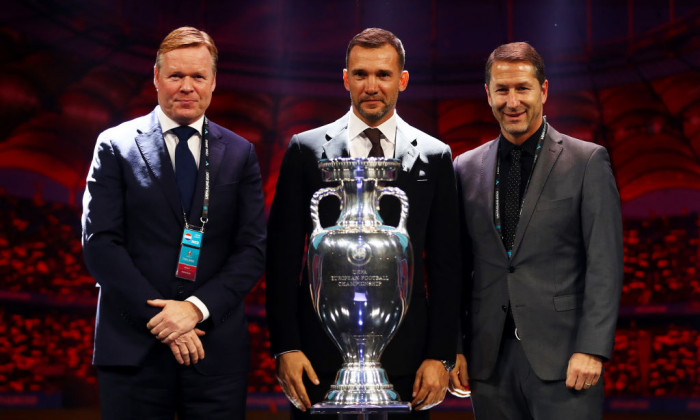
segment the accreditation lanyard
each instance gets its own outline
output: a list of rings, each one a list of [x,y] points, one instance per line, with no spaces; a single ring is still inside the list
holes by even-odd
[[[496,227],[503,241],[502,224],[500,210],[500,157],[497,157],[497,162],[495,180],[494,212],[494,218]],[[544,126],[538,142],[533,161],[532,168],[528,177],[524,191],[522,200],[520,200],[520,206],[518,216],[518,220],[522,212],[523,205],[525,196],[528,190],[531,179],[535,169],[535,165],[537,161],[541,151],[548,127],[548,123],[546,121],[546,117],[543,116]],[[510,258],[513,250],[508,250],[508,257]]]
[[[208,121],[205,116],[202,131],[202,140],[205,152],[204,157],[205,184],[202,214],[200,220],[202,224],[201,227],[195,226],[188,223],[187,215],[183,208],[183,216],[185,224],[181,242],[181,248],[175,275],[179,278],[191,281],[195,281],[199,256],[204,233],[204,228],[208,220],[210,189],[209,150],[209,130]]]

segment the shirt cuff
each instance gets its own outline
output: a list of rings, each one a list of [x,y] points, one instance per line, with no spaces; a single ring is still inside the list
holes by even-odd
[[[200,322],[206,321],[209,317],[210,315],[208,309],[204,303],[198,298],[195,296],[191,296],[186,299],[186,301],[193,303],[201,312],[203,316],[202,320]]]

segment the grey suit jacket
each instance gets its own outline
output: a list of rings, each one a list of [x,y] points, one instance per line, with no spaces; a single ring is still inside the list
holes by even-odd
[[[512,312],[525,353],[535,373],[542,380],[557,380],[565,378],[569,358],[575,352],[594,354],[607,359],[611,356],[623,277],[623,255],[620,201],[607,151],[603,147],[561,134],[550,126],[524,200],[510,260],[494,223],[494,185],[498,143],[497,139],[459,156],[454,162],[460,199],[461,223],[466,279],[463,307],[464,346],[471,379],[487,379],[493,371],[498,355],[508,302],[512,304]]]
[[[382,357],[382,363],[390,375],[413,375],[424,358],[454,360],[458,311],[458,296],[460,272],[457,221],[457,199],[451,152],[447,145],[409,125],[398,117],[395,156],[401,160],[402,168],[394,185],[404,190],[410,200],[407,227],[414,249],[414,280],[410,305],[404,320]],[[268,253],[266,277],[266,303],[272,355],[291,350],[303,350],[318,372],[333,373],[341,366],[340,353],[327,336],[312,308],[307,269],[303,266],[305,245],[312,230],[310,215],[310,199],[314,192],[331,184],[323,183],[317,162],[324,158],[349,157],[346,134],[349,116],[345,115],[334,123],[293,136],[281,166],[277,187],[268,222]],[[318,207],[322,226],[335,225],[339,215],[338,200],[324,198]],[[398,200],[389,198],[382,201],[380,214],[386,225],[397,226],[400,212]]]

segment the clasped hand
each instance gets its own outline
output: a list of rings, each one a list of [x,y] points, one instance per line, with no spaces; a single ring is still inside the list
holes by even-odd
[[[146,301],[150,306],[162,308],[160,312],[148,321],[147,328],[159,341],[169,346],[178,363],[188,365],[197,363],[206,356],[200,338],[205,332],[195,327],[202,317],[201,313],[194,304],[184,301],[155,299]]]

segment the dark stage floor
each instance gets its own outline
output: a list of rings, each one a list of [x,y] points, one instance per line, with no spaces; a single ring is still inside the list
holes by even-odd
[[[98,420],[100,417],[98,408],[91,408],[87,409],[65,410],[22,410],[0,411],[0,420]],[[603,420],[700,420],[700,415],[682,414],[621,414],[617,413],[604,415]],[[269,411],[249,411],[247,414],[247,420],[288,420],[288,413],[285,411],[279,411],[274,413]],[[473,416],[471,412],[436,412],[431,414],[431,420],[473,420]]]

